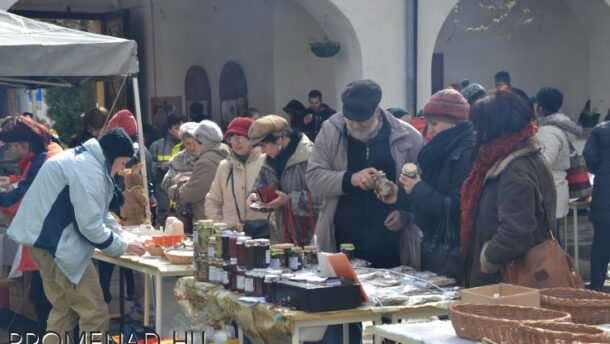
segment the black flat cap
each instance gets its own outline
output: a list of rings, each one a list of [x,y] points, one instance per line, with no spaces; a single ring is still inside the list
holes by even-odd
[[[343,104],[342,111],[346,118],[355,121],[365,121],[371,118],[380,102],[382,95],[381,87],[374,81],[367,79],[354,81],[347,85],[341,96]]]

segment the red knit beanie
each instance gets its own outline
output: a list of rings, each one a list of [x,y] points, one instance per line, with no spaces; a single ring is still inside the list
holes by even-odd
[[[241,136],[248,137],[248,132],[251,126],[254,122],[254,120],[250,118],[244,117],[236,117],[229,124],[224,136],[225,140],[232,135],[237,135]]]
[[[430,120],[440,120],[455,123],[469,120],[469,115],[470,107],[466,99],[462,96],[460,92],[450,88],[448,88],[438,92],[431,96],[429,100],[425,105],[423,110],[425,119]]]
[[[106,127],[107,130],[114,128],[122,128],[126,132],[128,136],[132,137],[137,135],[137,124],[135,119],[132,113],[128,109],[124,109],[119,111],[111,118]]]

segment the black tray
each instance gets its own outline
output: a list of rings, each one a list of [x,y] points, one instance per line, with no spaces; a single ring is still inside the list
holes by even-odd
[[[319,312],[352,309],[358,307],[361,303],[360,285],[349,281],[337,281],[325,284],[311,284],[286,280],[283,280],[271,285],[272,290],[270,302],[274,303],[281,302],[283,306],[293,307],[299,310],[307,312]]]

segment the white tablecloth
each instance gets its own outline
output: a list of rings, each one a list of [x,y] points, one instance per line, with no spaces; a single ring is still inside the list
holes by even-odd
[[[437,344],[470,344],[475,342],[457,337],[450,321],[444,321],[436,320],[434,321],[415,323],[410,323],[390,324],[374,326],[372,332],[376,335],[402,343],[414,343]]]

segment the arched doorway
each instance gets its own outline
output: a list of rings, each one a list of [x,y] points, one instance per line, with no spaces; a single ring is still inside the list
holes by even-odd
[[[491,22],[490,17],[473,2],[464,1],[460,3],[461,10],[457,13],[451,10],[457,1],[444,2],[442,10],[447,13],[442,23],[428,23],[427,18],[432,15],[438,16],[438,9],[424,9],[419,20],[428,24],[419,37],[420,46],[428,44],[419,55],[426,53],[419,67],[420,77],[420,96],[419,103],[423,105],[431,93],[433,76],[432,68],[433,54],[436,61],[442,60],[444,65],[434,67],[443,71],[444,88],[465,79],[482,84],[487,89],[493,87],[493,77],[496,72],[506,69],[511,75],[513,85],[522,89],[532,96],[541,86],[553,86],[564,92],[564,105],[562,110],[573,117],[577,116],[584,103],[591,95],[591,51],[588,32],[583,26],[569,0],[548,2],[535,18],[533,24],[514,27],[492,25],[483,31],[476,29]],[[601,3],[606,5],[603,0],[593,0]],[[437,81],[440,76],[434,75]],[[421,78],[427,78],[423,83]]]
[[[219,89],[221,105],[221,115],[220,124],[224,130],[230,121],[239,114],[248,109],[248,91],[246,79],[244,71],[238,63],[234,61],[229,61],[223,66],[220,77]]]
[[[204,117],[209,117],[211,114],[211,94],[210,83],[206,73],[202,67],[197,65],[193,65],[187,71],[185,79],[185,108],[190,121],[190,114],[188,110],[193,103],[197,102],[202,105],[204,113]]]

